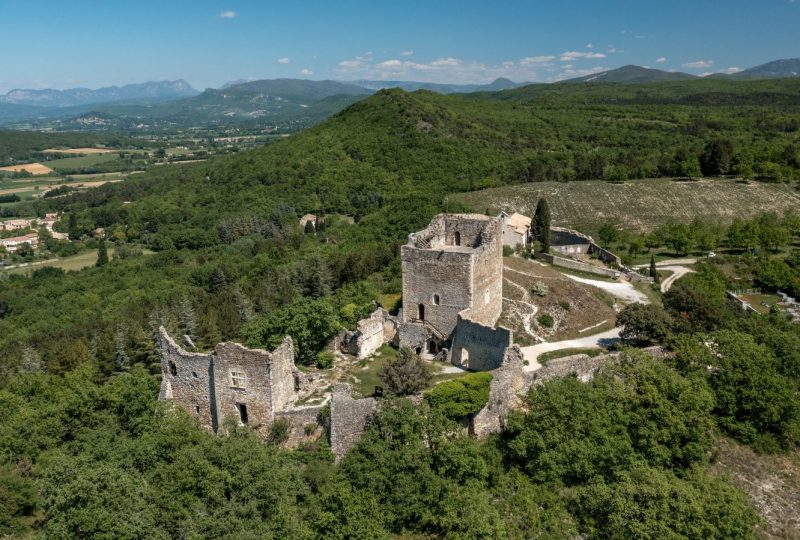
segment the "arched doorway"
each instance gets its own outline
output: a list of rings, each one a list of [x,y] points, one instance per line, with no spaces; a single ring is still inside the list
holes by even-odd
[[[456,246],[460,246],[461,244],[461,237],[460,232],[456,231],[454,234],[453,239],[455,247]]]
[[[437,343],[435,340],[431,339],[428,343],[428,353],[432,355],[436,355],[439,351],[439,348]]]

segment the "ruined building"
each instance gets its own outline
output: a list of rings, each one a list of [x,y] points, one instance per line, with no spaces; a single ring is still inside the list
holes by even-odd
[[[160,337],[162,380],[159,400],[170,400],[199,420],[206,429],[217,432],[226,417],[231,417],[265,435],[277,416],[290,410],[297,398],[302,384],[302,378],[294,363],[294,350],[292,340],[288,337],[272,352],[256,349],[249,349],[237,343],[219,343],[211,353],[194,353],[183,350],[170,338],[165,329],[160,328]]]
[[[399,328],[399,344],[410,348],[418,353],[447,358],[455,364],[474,369],[495,369],[502,358],[505,350],[511,343],[511,332],[502,328],[494,328],[502,312],[502,278],[503,270],[501,221],[497,218],[476,214],[440,214],[434,218],[426,229],[409,235],[409,240],[401,249],[403,284],[403,306]]]

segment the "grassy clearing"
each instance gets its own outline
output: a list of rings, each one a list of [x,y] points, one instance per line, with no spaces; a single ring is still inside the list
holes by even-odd
[[[92,249],[73,256],[59,259],[51,259],[29,263],[25,266],[20,266],[3,271],[8,273],[21,274],[30,276],[36,270],[45,267],[54,267],[61,268],[66,271],[75,271],[94,266],[97,260],[97,249]],[[108,251],[109,258],[113,260],[114,248],[109,246]],[[152,255],[154,252],[147,250],[143,250],[143,255]]]
[[[379,349],[373,357],[362,360],[355,360],[345,369],[343,381],[351,384],[354,392],[366,396],[373,395],[376,386],[384,386],[378,375],[386,364],[396,358],[398,350],[387,344]],[[438,361],[430,361],[429,364],[432,369],[433,375],[431,387],[440,382],[460,377],[465,373],[443,373],[445,364]]]
[[[742,300],[748,303],[757,311],[762,314],[770,313],[770,306],[777,305],[781,298],[774,294],[742,294],[737,296]]]
[[[52,160],[47,162],[47,165],[54,170],[71,169],[89,167],[103,163],[119,160],[119,155],[116,153],[107,153],[105,154],[96,154],[58,159]]]
[[[593,234],[606,222],[615,222],[621,229],[635,232],[649,232],[671,219],[679,221],[690,221],[696,217],[728,223],[736,217],[752,218],[766,211],[782,213],[786,210],[800,208],[800,197],[795,189],[786,184],[742,183],[732,180],[702,180],[691,182],[679,182],[668,179],[649,179],[613,184],[601,181],[527,183],[452,195],[450,200],[464,204],[482,213],[488,208],[494,213],[504,209],[531,214],[540,196],[547,198],[551,209],[553,225],[577,228]]]

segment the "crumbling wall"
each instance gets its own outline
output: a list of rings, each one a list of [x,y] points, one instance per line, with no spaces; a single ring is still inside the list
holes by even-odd
[[[400,347],[406,347],[419,354],[425,353],[427,341],[431,338],[431,332],[423,323],[400,323],[398,331],[398,342]]]
[[[340,338],[340,349],[344,352],[355,355],[358,359],[363,359],[368,357],[375,353],[384,343],[392,340],[386,338],[386,334],[391,332],[385,328],[388,315],[382,308],[378,308],[367,318],[359,321],[355,331],[347,331],[342,334]]]
[[[507,349],[511,346],[513,339],[511,330],[501,327],[491,327],[465,318],[459,317],[452,345],[451,358],[453,364],[479,371],[488,371],[496,369],[501,366]]]
[[[277,412],[275,416],[276,420],[283,420],[287,422],[289,430],[288,438],[284,445],[290,448],[295,448],[304,443],[310,443],[318,439],[324,432],[324,427],[321,421],[321,414],[325,406],[321,405],[319,406],[299,407]]]
[[[206,429],[217,431],[226,417],[232,417],[242,422],[246,414],[247,424],[262,435],[266,435],[276,412],[288,408],[297,398],[297,390],[303,383],[301,375],[294,364],[294,350],[292,340],[288,336],[272,353],[259,349],[249,349],[239,344],[228,342],[218,344],[211,353],[190,353],[177,346],[162,326],[160,330],[161,344],[162,384],[159,398],[170,400],[197,418]]]
[[[603,248],[596,243],[592,237],[574,230],[560,227],[551,227],[550,233],[551,245],[552,250],[568,255],[587,254],[597,255],[595,256],[607,264],[615,265],[618,267],[622,266],[621,259],[615,254]]]
[[[185,351],[161,328],[160,333],[160,344],[162,376],[159,400],[170,400],[183,409],[190,415],[196,418],[205,429],[215,431],[217,427],[216,406],[209,391],[213,375],[211,354],[194,353]]]
[[[619,277],[620,273],[619,271],[576,260],[560,257],[556,255],[541,253],[536,253],[536,258],[543,260],[556,266],[603,276],[615,278]]]
[[[522,406],[522,397],[527,389],[522,350],[516,345],[508,349],[500,367],[492,372],[493,378],[491,382],[489,398],[486,406],[473,417],[471,421],[470,430],[475,436],[481,438],[501,431],[505,424],[505,420],[510,412]]]
[[[331,400],[330,435],[331,449],[338,462],[347,452],[357,444],[377,410],[377,401],[373,398],[367,398],[357,399],[353,398],[350,384],[341,383],[334,386]]]

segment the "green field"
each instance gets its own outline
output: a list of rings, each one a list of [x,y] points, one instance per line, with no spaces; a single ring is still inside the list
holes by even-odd
[[[551,211],[553,225],[575,228],[592,233],[596,232],[603,223],[613,222],[621,229],[633,232],[649,232],[671,219],[678,221],[688,222],[697,217],[729,223],[736,217],[751,218],[768,211],[780,214],[788,210],[800,211],[800,195],[791,185],[713,179],[687,182],[664,179],[650,179],[625,182],[618,184],[601,181],[526,183],[458,194],[449,197],[450,201],[464,204],[479,212],[515,211],[531,215],[540,196],[547,198]]]
[[[5,271],[9,273],[29,275],[35,270],[46,267],[54,267],[69,271],[79,270],[88,267],[94,266],[97,260],[97,250],[93,249],[73,256],[60,259],[51,259],[44,261],[37,261],[30,263],[26,266],[16,267]],[[113,256],[114,248],[108,248],[109,259]]]
[[[64,158],[47,161],[42,163],[55,170],[73,169],[91,167],[102,163],[106,163],[119,160],[119,155],[116,153],[109,153],[105,154],[97,154],[82,156]]]

